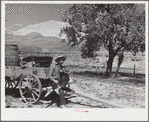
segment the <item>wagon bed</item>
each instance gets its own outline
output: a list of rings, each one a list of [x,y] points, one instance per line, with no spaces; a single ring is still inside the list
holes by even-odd
[[[11,66],[7,66],[5,69],[5,76],[7,77],[11,77],[16,78],[20,76],[22,74],[28,74],[26,73],[30,74],[34,74],[38,76],[38,77],[43,79],[47,77],[46,76],[49,70],[49,67],[34,67],[36,68],[31,67],[27,67],[23,69],[20,67]]]
[[[5,88],[16,88],[19,84],[19,89],[21,97],[22,97],[25,102],[35,103],[40,99],[42,91],[42,87],[44,86],[42,82],[45,81],[46,81],[46,77],[49,71],[50,64],[51,64],[53,59],[53,55],[51,53],[47,53],[33,52],[34,53],[26,52],[20,52],[19,54],[14,57],[20,58],[20,63],[19,61],[20,66],[16,65],[9,65],[10,63],[8,62],[5,67]],[[6,54],[7,58],[8,57],[10,56]],[[47,84],[46,88],[48,86]]]

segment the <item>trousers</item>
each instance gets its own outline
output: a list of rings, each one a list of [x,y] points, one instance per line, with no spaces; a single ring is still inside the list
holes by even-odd
[[[65,96],[64,92],[66,88],[67,83],[69,82],[69,78],[67,77],[62,77],[61,83],[60,81],[59,84],[60,87],[57,87],[57,89],[55,85],[55,92],[58,94],[59,94],[59,98],[58,102],[59,106],[67,104],[65,102]],[[58,81],[53,81],[56,82]]]

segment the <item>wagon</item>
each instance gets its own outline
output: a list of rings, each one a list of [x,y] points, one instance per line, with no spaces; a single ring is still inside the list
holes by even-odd
[[[49,72],[49,68],[51,64],[53,59],[53,55],[50,53],[32,52],[33,53],[27,52],[18,51],[18,48],[16,44],[7,44],[9,45],[5,45],[5,88],[8,89],[13,89],[17,87],[19,87],[19,91],[21,96],[25,102],[33,104],[40,100],[44,89],[47,89],[52,92],[55,89],[52,87],[52,83],[50,83],[46,78]],[[82,97],[99,102],[100,102],[109,106],[118,108],[122,108],[122,106],[112,104],[103,100],[89,97],[88,95],[84,95],[79,92],[76,92],[75,90],[75,94]],[[69,82],[66,87],[70,87],[70,83],[74,83],[69,81]]]
[[[24,52],[16,50],[17,49],[15,45],[10,45],[6,48],[8,48],[5,54],[5,88],[8,89],[13,89],[17,87],[19,87],[19,91],[21,96],[25,102],[34,103],[36,103],[40,98],[41,100],[42,93],[45,88],[50,90],[52,91],[53,89],[49,82],[46,78],[49,71],[49,68],[51,64],[53,59],[53,55],[50,53],[32,52],[33,53],[28,52]],[[18,52],[14,54],[16,55],[12,55],[12,52]],[[10,52],[10,46],[12,50],[12,46],[13,47],[13,51],[11,50]],[[7,59],[10,59],[11,56],[11,61]],[[11,51],[11,55],[9,55],[10,53]],[[15,51],[14,49],[15,46]]]

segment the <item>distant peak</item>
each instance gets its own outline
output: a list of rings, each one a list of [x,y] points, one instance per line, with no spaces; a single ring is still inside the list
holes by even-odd
[[[36,32],[32,32],[28,34],[26,35],[42,35],[40,33]]]
[[[20,30],[13,32],[14,35],[22,35],[24,36],[31,33],[34,35],[35,33],[35,36],[41,34],[39,35],[46,36],[53,36],[60,38],[66,38],[65,36],[67,35],[64,35],[60,37],[59,37],[60,29],[64,27],[69,26],[69,23],[52,20],[49,20],[49,21],[38,23],[26,26],[26,27],[20,29]],[[37,34],[38,33],[40,34]]]

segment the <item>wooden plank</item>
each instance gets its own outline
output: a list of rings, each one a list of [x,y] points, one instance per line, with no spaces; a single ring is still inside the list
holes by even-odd
[[[89,97],[89,96],[75,91],[75,93],[73,93],[81,97],[86,98],[90,100],[91,100],[102,103],[113,108],[125,108],[121,106],[113,103],[108,102],[104,100],[99,99],[91,97]]]
[[[50,69],[48,68],[50,67],[46,68],[48,67],[38,67],[32,68],[34,67],[28,67],[23,69],[20,67],[10,66],[6,66],[5,69],[5,76],[17,78],[19,76],[21,75],[19,74],[28,74],[28,73],[32,74],[34,69],[35,70],[37,71],[37,74],[36,74],[38,78],[44,78],[42,79],[46,78],[46,70]]]

